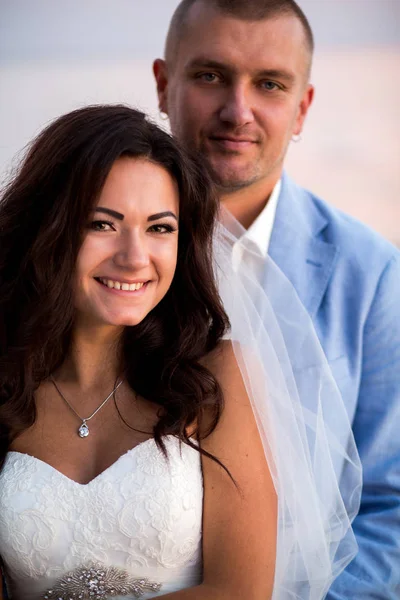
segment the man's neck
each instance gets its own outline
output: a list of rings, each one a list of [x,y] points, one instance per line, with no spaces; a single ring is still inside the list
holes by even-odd
[[[220,197],[221,202],[229,211],[241,224],[247,230],[260,214],[266,205],[279,178],[275,181],[267,180],[260,180],[246,187],[226,194],[222,193]]]

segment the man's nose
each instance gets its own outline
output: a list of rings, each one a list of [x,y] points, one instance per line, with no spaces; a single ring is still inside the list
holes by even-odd
[[[244,84],[237,84],[228,88],[224,104],[220,112],[220,120],[235,127],[240,127],[254,121],[254,116],[251,104],[250,92]]]
[[[150,260],[148,246],[146,242],[145,235],[140,232],[137,231],[133,232],[127,232],[122,236],[119,247],[116,252],[114,257],[114,261],[117,266],[134,270],[139,270],[149,265]]]

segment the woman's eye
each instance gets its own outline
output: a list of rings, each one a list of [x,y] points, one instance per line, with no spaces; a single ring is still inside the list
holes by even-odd
[[[95,231],[109,231],[113,230],[113,225],[111,222],[105,221],[94,221],[90,223],[90,229],[91,229]]]
[[[154,233],[158,233],[162,234],[171,233],[177,230],[172,226],[168,224],[158,224],[150,227],[149,230],[150,231]]]

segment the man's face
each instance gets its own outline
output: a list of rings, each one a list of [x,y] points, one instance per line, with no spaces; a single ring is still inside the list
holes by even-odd
[[[254,22],[244,21],[224,14],[198,1],[192,8],[184,32],[171,65],[159,60],[155,61],[154,68],[158,89],[160,109],[168,114],[173,134],[188,147],[200,151],[211,167],[216,181],[226,193],[248,186],[264,178],[275,180],[279,177],[288,145],[293,134],[299,134],[313,94],[312,87],[307,84],[308,58],[303,29],[298,19],[290,15]]]

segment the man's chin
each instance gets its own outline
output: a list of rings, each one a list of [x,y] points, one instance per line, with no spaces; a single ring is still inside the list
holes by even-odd
[[[240,189],[249,185],[257,178],[257,174],[255,173],[254,162],[250,164],[241,157],[231,157],[222,161],[220,156],[215,157],[215,156],[204,154],[204,156],[210,168],[212,177],[216,185],[224,189]]]
[[[258,180],[257,174],[246,172],[224,172],[216,168],[212,168],[212,174],[214,182],[221,193],[227,193],[236,191],[248,187]]]

